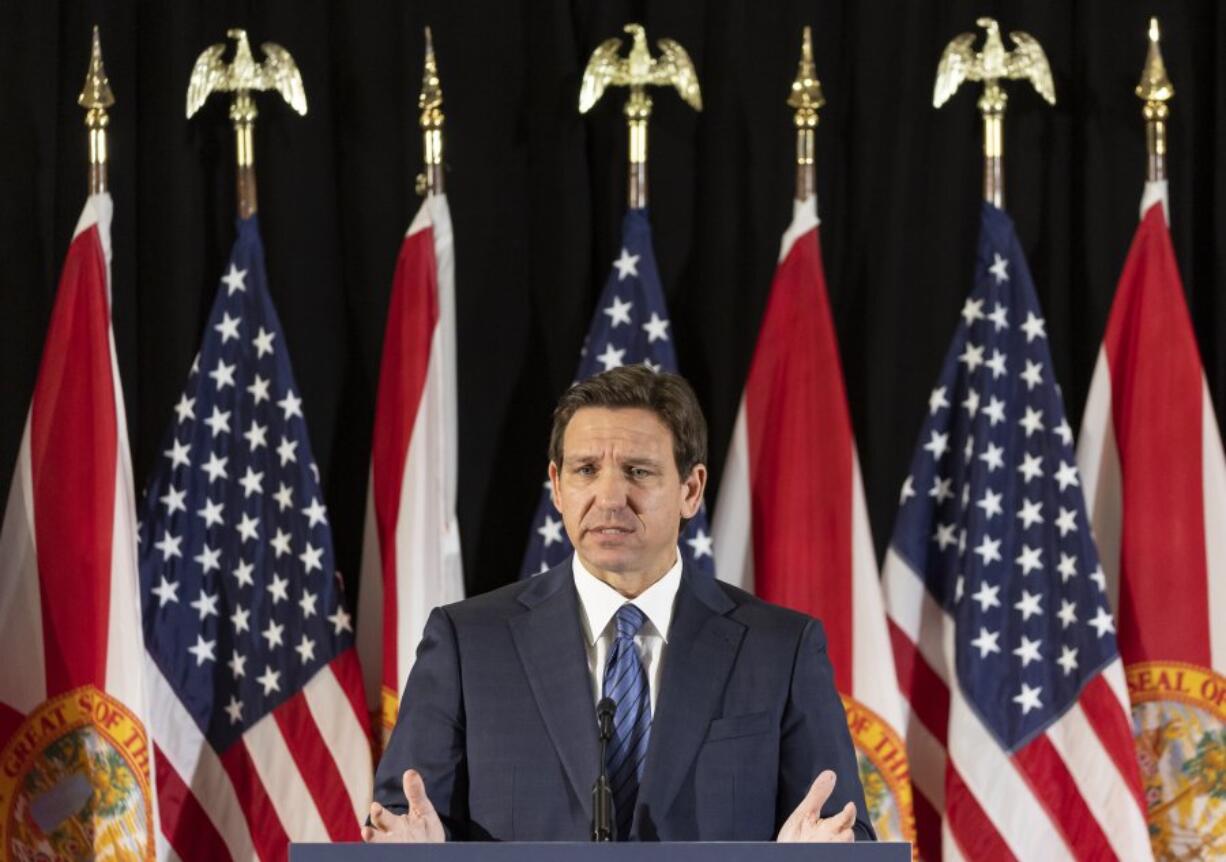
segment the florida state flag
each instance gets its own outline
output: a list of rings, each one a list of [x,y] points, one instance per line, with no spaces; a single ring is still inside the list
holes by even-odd
[[[376,739],[386,740],[396,720],[399,702],[427,616],[434,607],[464,598],[458,524],[455,513],[458,464],[454,265],[451,221],[445,195],[430,194],[423,202],[403,241],[394,276],[385,335],[376,407],[359,598],[358,639],[369,703],[377,721]]]
[[[1078,459],[1085,483],[1085,495],[1110,596],[1118,621],[1118,644],[1125,665],[1132,708],[1132,726],[1140,764],[1155,855],[1165,858],[1206,858],[1223,853],[1222,824],[1226,822],[1226,794],[1221,793],[1226,752],[1226,463],[1165,218],[1166,182],[1149,182],[1143,199],[1142,218],[1124,266],[1100,351],[1079,439]]]
[[[137,561],[137,529],[129,448],[112,332],[109,287],[111,198],[105,192],[88,198],[64,264],[0,534],[0,651],[6,666],[0,677],[0,856],[9,859],[154,859],[155,797],[151,783]]]
[[[857,751],[869,814],[879,839],[915,841],[906,750],[899,732],[902,712],[860,472],[821,261],[815,198],[796,203],[793,221],[783,237],[781,254],[736,422],[719,494],[713,527],[717,576],[771,601],[821,618],[825,627],[829,655]]]

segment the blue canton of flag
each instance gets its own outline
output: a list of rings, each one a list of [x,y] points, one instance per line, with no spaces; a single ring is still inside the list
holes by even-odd
[[[584,345],[576,377],[577,381],[620,366],[642,363],[656,371],[678,372],[678,365],[669,327],[670,323],[652,247],[650,226],[646,209],[629,209],[624,217],[621,253],[615,261],[593,317]],[[552,502],[547,480],[538,505],[521,570],[521,579],[541,573],[565,561],[573,549],[565,533],[561,517]],[[681,552],[698,570],[706,574],[714,575],[713,547],[704,506],[687,524],[681,535]]]
[[[1071,433],[1055,380],[1047,338],[1033,284],[1011,222],[1002,211],[984,204],[974,285],[943,367],[901,497],[891,548],[923,577],[927,592],[954,620],[957,679],[964,694],[1005,751],[1017,751],[1075,704],[1084,686],[1117,655],[1114,624],[1106,601],[1104,577],[1087,521]]]
[[[141,505],[140,573],[145,638],[148,651],[213,748],[223,753],[250,727],[301,690],[316,673],[353,644],[351,618],[344,605],[321,488],[282,331],[266,287],[265,264],[256,218],[238,221],[238,236],[205,330],[203,342],[175,411],[176,415]]]

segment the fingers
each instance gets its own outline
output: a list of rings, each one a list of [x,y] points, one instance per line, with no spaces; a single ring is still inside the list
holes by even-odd
[[[817,777],[804,797],[786,820],[776,839],[781,842],[787,842],[811,840],[805,836],[810,834],[824,822],[820,816],[821,810],[833,790],[836,780],[835,773],[831,770],[824,770]]]
[[[377,802],[372,802],[370,810],[370,819],[374,829],[380,832],[387,832],[393,829],[395,822],[395,815],[387,810]]]
[[[817,776],[805,797],[797,808],[797,812],[802,812],[806,815],[819,816],[822,808],[831,795],[836,783],[836,774],[831,770],[824,770]]]
[[[402,783],[405,796],[408,801],[410,813],[420,816],[425,816],[433,812],[433,807],[426,793],[425,785],[420,773],[413,769],[405,770]]]
[[[854,824],[856,815],[856,806],[854,802],[849,801],[838,814],[830,818],[831,824],[837,833],[847,833],[847,840],[851,840],[855,837],[852,828]]]

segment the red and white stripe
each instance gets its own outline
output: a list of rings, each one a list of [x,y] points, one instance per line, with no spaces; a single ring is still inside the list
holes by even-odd
[[[783,236],[780,257],[733,433],[714,516],[713,533],[718,577],[772,601],[822,618],[838,688],[901,730],[901,714],[867,509],[820,254],[816,201],[813,197],[795,204],[793,221]]]
[[[1078,460],[1085,484],[1086,499],[1119,628],[1118,641],[1124,662],[1160,661],[1185,662],[1226,674],[1226,459],[1188,311],[1165,217],[1166,182],[1147,184],[1140,223],[1122,273],[1099,354],[1079,437]]]
[[[954,621],[927,593],[920,575],[892,550],[887,554],[883,577],[899,683],[905,702],[905,731],[914,793],[919,850],[924,859],[1015,859],[1026,860],[1105,859],[1146,860],[1152,857],[1128,714],[1128,701],[1122,666],[1118,658],[1085,688],[1077,704],[1043,733],[1012,754],[1002,750],[961,691],[954,669]]]
[[[235,745],[218,755],[152,660],[145,665],[152,680],[154,732],[163,843],[160,858],[281,861],[287,858],[289,842],[325,842],[358,841],[372,793],[372,764],[356,650],[350,649],[319,670],[302,690],[251,727]]]
[[[401,246],[390,299],[377,398],[359,595],[358,638],[369,704],[381,721],[384,738],[394,722],[399,694],[403,690],[427,616],[434,607],[464,598],[458,524],[455,513],[458,464],[454,260],[451,220],[445,195],[429,195],[418,211]]]
[[[112,200],[106,193],[88,197],[66,256],[0,533],[0,654],[10,658],[0,678],[0,749],[40,703],[89,684],[121,702],[148,728],[148,712],[140,606],[135,501],[122,388],[118,372],[112,327],[109,265]]]

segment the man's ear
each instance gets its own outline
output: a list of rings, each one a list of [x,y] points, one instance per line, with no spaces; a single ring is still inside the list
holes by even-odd
[[[699,462],[692,467],[689,474],[682,482],[683,495],[681,505],[681,515],[683,519],[689,519],[695,516],[701,507],[707,479],[707,467]]]
[[[551,500],[556,510],[561,513],[560,487],[560,472],[557,464],[550,460],[548,468],[548,472],[551,488]]]

